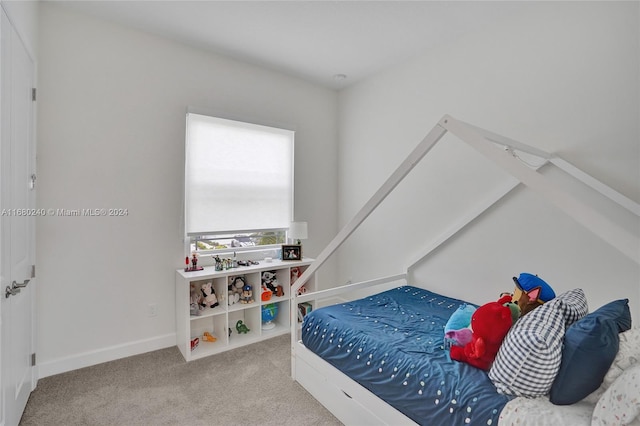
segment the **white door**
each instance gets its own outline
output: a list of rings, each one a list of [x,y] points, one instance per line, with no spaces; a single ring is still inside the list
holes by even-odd
[[[0,422],[6,426],[17,425],[20,419],[28,398],[35,385],[34,348],[35,280],[31,277],[35,254],[35,192],[34,188],[35,152],[35,139],[33,133],[34,105],[32,95],[34,66],[33,62],[15,30],[11,25],[6,15],[2,10],[0,65],[0,117],[1,121],[0,146],[0,234],[1,238],[0,255],[1,322],[0,335],[0,378],[2,397],[2,405],[0,413]]]

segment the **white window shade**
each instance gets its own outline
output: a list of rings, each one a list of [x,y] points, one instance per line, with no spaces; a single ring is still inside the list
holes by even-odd
[[[226,232],[288,228],[292,218],[293,204],[293,167],[294,131],[218,118],[188,112],[187,117],[185,172],[185,221],[187,235],[196,235]]]

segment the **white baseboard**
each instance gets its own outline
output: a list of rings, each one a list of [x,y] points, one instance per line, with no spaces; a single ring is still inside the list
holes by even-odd
[[[105,348],[54,360],[37,363],[37,377],[40,379],[50,376],[106,362],[144,353],[169,347],[176,345],[176,334],[173,333],[151,338]]]

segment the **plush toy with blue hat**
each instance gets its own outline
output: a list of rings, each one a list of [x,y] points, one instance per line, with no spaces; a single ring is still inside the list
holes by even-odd
[[[520,311],[520,317],[545,303],[555,298],[556,296],[554,291],[549,284],[536,275],[528,273],[521,273],[518,278],[512,277],[515,285],[512,301],[518,304]]]

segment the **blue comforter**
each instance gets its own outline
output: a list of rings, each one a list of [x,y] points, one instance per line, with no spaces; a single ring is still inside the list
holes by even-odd
[[[318,309],[305,316],[302,329],[302,339],[305,346],[417,423],[424,425],[497,425],[499,413],[510,398],[497,393],[486,372],[466,364],[451,360],[448,351],[444,349],[444,327],[451,314],[464,302],[411,286],[404,286],[351,302]]]

